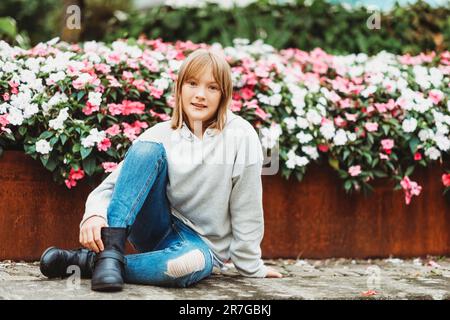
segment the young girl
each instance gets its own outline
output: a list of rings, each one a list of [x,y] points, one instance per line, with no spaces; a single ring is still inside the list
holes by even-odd
[[[64,277],[68,265],[79,265],[82,277],[92,277],[91,283],[93,291],[121,291],[124,282],[166,286],[185,287],[197,282],[211,274],[214,266],[221,268],[231,259],[240,274],[249,277],[281,277],[280,273],[264,265],[261,256],[260,243],[264,235],[261,174],[263,158],[258,136],[251,124],[228,109],[232,95],[232,80],[230,66],[220,53],[204,49],[198,49],[189,55],[180,68],[175,90],[175,105],[171,120],[159,123],[147,130],[135,140],[118,166],[87,198],[85,213],[80,225],[80,243],[87,249],[63,250],[52,247],[46,250],[41,257],[41,272],[48,277]],[[139,254],[123,255],[127,238]]]

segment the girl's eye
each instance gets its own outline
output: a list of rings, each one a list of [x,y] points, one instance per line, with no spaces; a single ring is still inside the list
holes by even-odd
[[[215,90],[220,90],[218,88],[214,86],[210,86],[210,89]]]
[[[189,83],[192,87],[193,86],[196,84],[194,81],[190,81]]]

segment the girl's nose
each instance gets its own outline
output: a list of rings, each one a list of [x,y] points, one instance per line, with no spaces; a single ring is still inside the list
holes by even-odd
[[[205,92],[204,88],[200,86],[197,91],[196,93],[196,97],[200,98],[204,98],[205,96]]]

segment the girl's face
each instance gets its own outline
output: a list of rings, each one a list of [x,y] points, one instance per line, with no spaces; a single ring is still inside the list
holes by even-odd
[[[192,128],[196,128],[201,121],[202,127],[202,132],[206,129],[204,125],[214,117],[219,106],[221,96],[221,92],[219,84],[214,79],[211,68],[208,68],[201,74],[196,77],[187,78],[182,85],[181,96],[183,110],[188,118],[189,126]]]

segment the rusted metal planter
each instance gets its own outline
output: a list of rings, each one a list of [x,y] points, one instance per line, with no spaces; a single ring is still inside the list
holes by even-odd
[[[420,172],[413,178],[425,187],[420,197],[414,199],[410,206],[405,206],[402,192],[393,192],[391,183],[379,182],[373,195],[367,198],[362,195],[346,195],[342,188],[342,182],[329,167],[311,167],[302,183],[293,180],[287,181],[279,176],[264,176],[265,235],[262,246],[263,256],[267,258],[286,257],[294,258],[362,257],[384,257],[392,255],[402,257],[450,254],[450,202],[441,195],[443,190],[439,180],[441,169],[436,167]],[[73,191],[54,183],[49,172],[37,161],[19,151],[6,151],[0,158],[0,260],[37,260],[44,249],[51,245],[67,248],[78,247],[78,226],[82,216],[87,195],[94,188],[86,183],[80,183]]]

